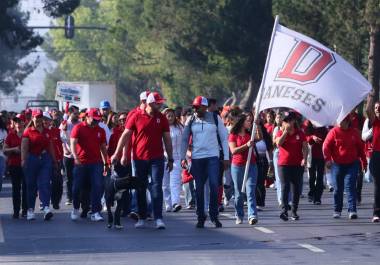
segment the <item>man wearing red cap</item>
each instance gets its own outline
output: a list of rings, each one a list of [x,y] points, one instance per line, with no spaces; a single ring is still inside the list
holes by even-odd
[[[208,102],[206,98],[198,95],[194,100],[192,105],[196,113],[187,119],[182,138],[181,153],[182,167],[187,169],[186,153],[188,149],[190,136],[192,136],[192,165],[190,171],[194,177],[196,185],[197,211],[198,221],[196,227],[203,228],[206,219],[206,215],[204,209],[204,187],[207,180],[208,180],[210,188],[209,214],[212,222],[216,227],[223,227],[218,218],[218,192],[220,169],[221,147],[223,150],[223,163],[225,168],[228,168],[229,158],[229,152],[227,136],[227,131],[220,117],[211,112],[207,112]]]
[[[146,101],[147,105],[145,110],[139,110],[129,118],[126,124],[126,128],[120,139],[116,150],[111,159],[114,162],[116,162],[124,147],[128,145],[133,132],[136,138],[132,144],[133,156],[136,169],[136,176],[141,179],[144,184],[143,187],[137,190],[138,202],[139,220],[134,227],[142,229],[145,225],[145,220],[147,216],[147,210],[146,191],[148,184],[148,174],[150,174],[152,179],[152,196],[154,217],[157,229],[165,229],[165,225],[162,220],[162,214],[163,196],[162,183],[164,171],[164,151],[162,142],[164,142],[166,151],[168,155],[168,168],[170,172],[173,167],[173,162],[172,145],[170,135],[169,123],[164,115],[160,113],[160,107],[165,100],[156,92],[149,94]]]
[[[87,179],[89,179],[91,186],[91,204],[92,210],[91,221],[103,221],[103,217],[100,215],[101,207],[101,199],[104,189],[103,166],[108,167],[107,161],[106,138],[105,131],[97,125],[102,119],[99,109],[91,108],[87,111],[87,116],[85,121],[75,126],[72,131],[71,136],[71,150],[75,161],[73,185],[73,210],[71,214],[71,219],[74,221],[79,219],[80,194]]]

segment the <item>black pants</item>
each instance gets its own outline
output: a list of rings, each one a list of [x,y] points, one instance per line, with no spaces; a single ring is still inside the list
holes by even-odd
[[[59,206],[62,197],[63,191],[63,177],[61,173],[62,163],[60,162],[58,162],[58,167],[53,169],[52,183],[52,187],[51,202],[53,205],[54,206]]]
[[[308,194],[310,198],[312,198],[314,203],[315,202],[320,202],[323,191],[324,185],[323,181],[324,177],[324,172],[325,164],[324,159],[312,158],[311,165],[309,169],[309,186],[310,190]]]
[[[370,173],[372,174],[374,181],[374,210],[373,215],[376,216],[380,217],[380,152],[374,151],[371,158],[370,163]]]
[[[21,166],[9,166],[8,168],[11,179],[12,185],[12,191],[13,209],[15,214],[19,214],[20,210],[20,207],[22,207],[22,211],[25,212],[27,211],[27,204],[26,189],[25,178],[23,172],[23,170]]]
[[[358,174],[356,186],[357,194],[357,201],[360,202],[361,202],[362,198],[362,194],[363,180],[364,176],[362,166],[360,166]]]
[[[258,173],[257,177],[256,196],[256,200],[257,206],[259,206],[264,207],[265,205],[266,192],[265,181],[266,180],[269,167],[269,165],[268,161],[266,157],[259,157],[257,161],[257,165]]]
[[[279,166],[278,171],[281,182],[281,201],[283,212],[287,212],[289,208],[288,194],[291,188],[292,195],[292,212],[297,212],[298,208],[299,201],[300,195],[300,190],[301,178],[303,177],[304,167],[300,166]]]
[[[67,199],[70,201],[72,201],[72,196],[73,178],[74,160],[75,159],[71,158],[64,157],[63,160],[63,165],[66,179],[67,195]]]
[[[123,194],[121,198],[117,201],[117,205],[115,215],[117,212],[120,216],[121,211],[123,212],[123,216],[125,216],[131,212],[132,196],[131,190],[126,190]],[[132,166],[131,164],[124,166],[122,166],[119,162],[116,166],[115,164],[115,170],[118,175],[118,177],[122,178],[128,176],[132,176]]]

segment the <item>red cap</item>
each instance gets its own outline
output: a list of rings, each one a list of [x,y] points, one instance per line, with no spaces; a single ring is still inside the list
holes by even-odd
[[[32,112],[32,117],[42,117],[43,115],[43,111],[40,109],[33,109]]]
[[[154,103],[162,104],[163,103],[167,100],[166,99],[161,97],[161,95],[157,92],[153,92],[148,95],[147,100],[146,99],[147,104]]]
[[[99,121],[103,118],[102,117],[98,109],[96,108],[91,108],[89,109],[88,109],[86,113],[88,117],[92,117],[95,120]]]
[[[208,107],[208,102],[207,98],[206,98],[202,96],[198,96],[194,98],[192,105],[193,107],[197,107],[204,106]]]
[[[25,110],[25,114],[31,114],[32,113],[32,109],[29,108]]]

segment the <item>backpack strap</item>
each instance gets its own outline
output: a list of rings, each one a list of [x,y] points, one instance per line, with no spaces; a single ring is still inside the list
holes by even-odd
[[[220,158],[222,161],[224,157],[223,148],[220,136],[218,130],[218,114],[215,112],[213,112],[213,114],[214,122],[216,126],[216,130],[217,138],[220,150]]]

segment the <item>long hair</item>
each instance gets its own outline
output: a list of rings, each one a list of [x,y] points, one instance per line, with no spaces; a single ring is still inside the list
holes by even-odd
[[[242,128],[243,128],[245,120],[246,120],[248,116],[246,113],[242,113],[238,115],[235,123],[232,127],[231,130],[231,134],[235,134],[235,135],[240,133]],[[248,133],[248,130],[247,131]]]
[[[174,117],[175,117],[174,121],[173,126],[181,129],[184,127],[182,123],[176,118],[176,115],[175,110],[171,109],[172,108],[169,108],[165,109],[163,114],[165,115],[169,112],[173,113]]]

